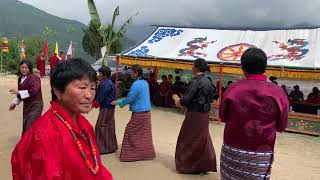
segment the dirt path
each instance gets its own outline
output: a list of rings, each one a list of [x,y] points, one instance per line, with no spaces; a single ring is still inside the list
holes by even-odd
[[[183,119],[182,115],[163,109],[152,109],[153,134],[154,142],[157,154],[157,158],[153,161],[126,163],[119,162],[119,150],[116,154],[102,156],[103,162],[112,173],[116,180],[201,180],[210,180],[219,179],[219,173],[213,173],[205,176],[191,175],[183,175],[176,173],[175,169],[174,156],[176,141]],[[272,171],[272,180],[320,180],[320,138],[303,135],[285,133],[278,136],[276,147],[276,153],[274,165]],[[0,112],[1,116],[0,121],[0,179],[7,180],[11,179],[11,168],[10,161],[11,153],[15,145],[19,140],[22,127],[22,107],[18,107],[14,113],[8,111],[8,107],[13,98],[7,91],[16,86],[16,77],[12,76],[0,76]],[[129,109],[125,108],[116,110],[116,131],[119,145],[121,144],[125,127],[130,117]],[[219,159],[222,142],[223,132],[223,126],[212,123],[210,126],[210,131],[214,144],[217,156],[217,159]],[[47,111],[50,98],[49,80],[45,78],[42,83],[45,108]],[[94,126],[98,114],[98,110],[94,110],[86,116]]]

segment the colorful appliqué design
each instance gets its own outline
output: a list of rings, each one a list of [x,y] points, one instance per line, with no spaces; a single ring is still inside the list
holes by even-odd
[[[148,53],[150,51],[148,47],[146,46],[141,46],[140,49],[136,49],[136,50],[130,52],[128,55],[131,56],[145,57],[149,56]]]
[[[180,35],[183,31],[184,30],[177,30],[173,28],[163,28],[159,29],[153,36],[152,39],[148,40],[149,45],[150,44],[154,44],[152,43],[158,42],[165,38],[166,37],[170,37],[168,36],[172,37]]]
[[[295,122],[295,127],[300,130],[306,130],[312,128],[312,127],[309,123],[308,121],[299,120]]]
[[[303,39],[289,39],[286,43],[282,43],[278,41],[272,41],[276,44],[277,44],[283,53],[269,56],[268,59],[270,61],[281,60],[286,59],[290,61],[299,60],[300,60],[305,57],[305,56],[309,51],[309,49],[307,47],[309,43],[307,40]]]
[[[207,37],[203,38],[201,37],[197,37],[199,38],[195,38],[191,41],[187,43],[187,48],[181,49],[179,52],[178,56],[191,56],[195,58],[207,57],[206,56],[208,55],[202,51],[207,48],[209,44],[214,44],[212,43],[218,42],[216,40],[208,42],[207,39]]]
[[[250,48],[255,47],[255,46],[250,44],[244,43],[238,43],[240,44],[236,44],[228,46],[219,51],[217,54],[218,59],[222,60],[223,61],[240,61],[241,57],[246,50]]]

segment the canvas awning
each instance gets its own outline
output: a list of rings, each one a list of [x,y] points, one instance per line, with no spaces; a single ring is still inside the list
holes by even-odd
[[[233,74],[243,74],[240,65],[240,58],[244,51],[251,47],[257,47],[262,49],[268,54],[268,67],[267,74],[278,77],[308,79],[320,79],[320,29],[273,30],[267,31],[222,30],[212,29],[180,28],[176,27],[158,27],[155,31],[141,43],[133,48],[126,51],[120,55],[120,63],[130,65],[135,64],[139,64],[143,66],[178,69],[191,69],[193,62],[196,58],[205,58],[210,65],[212,72],[219,72],[219,64],[223,63],[223,72]]]

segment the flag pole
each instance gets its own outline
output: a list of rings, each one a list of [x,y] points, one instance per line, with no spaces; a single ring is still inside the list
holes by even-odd
[[[222,100],[222,84],[223,76],[222,67],[223,69],[222,61],[219,66],[220,66],[219,79],[219,108],[220,108]],[[218,124],[221,124],[221,119],[219,113],[218,114]]]

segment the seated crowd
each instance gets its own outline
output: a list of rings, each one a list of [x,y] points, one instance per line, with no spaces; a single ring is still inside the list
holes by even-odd
[[[289,94],[287,88],[285,85],[282,85],[282,87],[288,96],[291,102],[303,102],[311,104],[320,105],[320,92],[318,88],[319,87],[314,87],[305,100],[304,95],[303,93],[298,85],[294,86],[292,91]]]
[[[173,76],[171,75],[167,75],[169,76],[164,75],[161,77],[162,81],[159,85],[156,79],[155,80],[155,75],[152,73],[148,79],[150,94],[151,102],[156,106],[161,107],[165,107],[169,108],[174,106],[174,102],[172,98],[172,94],[177,94],[181,97],[184,93],[186,89],[187,85],[187,83],[181,81],[181,80],[180,76],[176,76],[174,82],[173,80]]]
[[[161,78],[161,83],[158,83],[154,73],[152,73],[147,80],[148,84],[149,84],[150,96],[151,101],[155,106],[160,107],[164,107],[169,108],[175,106],[172,97],[173,94],[177,94],[180,98],[185,93],[187,86],[188,86],[186,82],[182,81],[180,76],[175,76],[175,80],[173,82],[173,76],[171,75],[167,75],[169,76],[163,75]],[[220,82],[218,80],[215,86],[213,83],[211,77],[206,77],[209,79],[214,90],[214,100],[218,100],[219,96],[219,86]],[[228,81],[228,85],[226,87],[222,86],[221,88],[223,94],[227,87],[233,83],[232,81]]]
[[[150,97],[152,104],[158,107],[163,107],[168,108],[176,106],[175,105],[171,95],[176,94],[180,97],[184,94],[187,88],[187,82],[182,81],[180,76],[166,75],[162,75],[160,83],[158,83],[156,75],[153,73],[151,73],[148,78],[147,81],[149,85]],[[318,88],[314,87],[305,100],[303,93],[298,85],[294,86],[292,91],[289,91],[289,88],[285,85],[281,86],[287,95],[294,109],[294,111],[307,113],[316,114],[317,112],[316,106],[320,106],[320,92]],[[218,101],[220,95],[219,90],[220,92],[220,84],[219,79],[215,85],[210,76],[206,77],[208,78],[214,90],[213,100]],[[226,89],[234,82],[228,81],[226,86],[221,85],[222,96]],[[277,77],[270,76],[268,80],[278,86]],[[132,83],[131,81],[125,84],[128,91]],[[307,109],[311,109],[305,106],[314,106],[313,110],[304,110]]]

